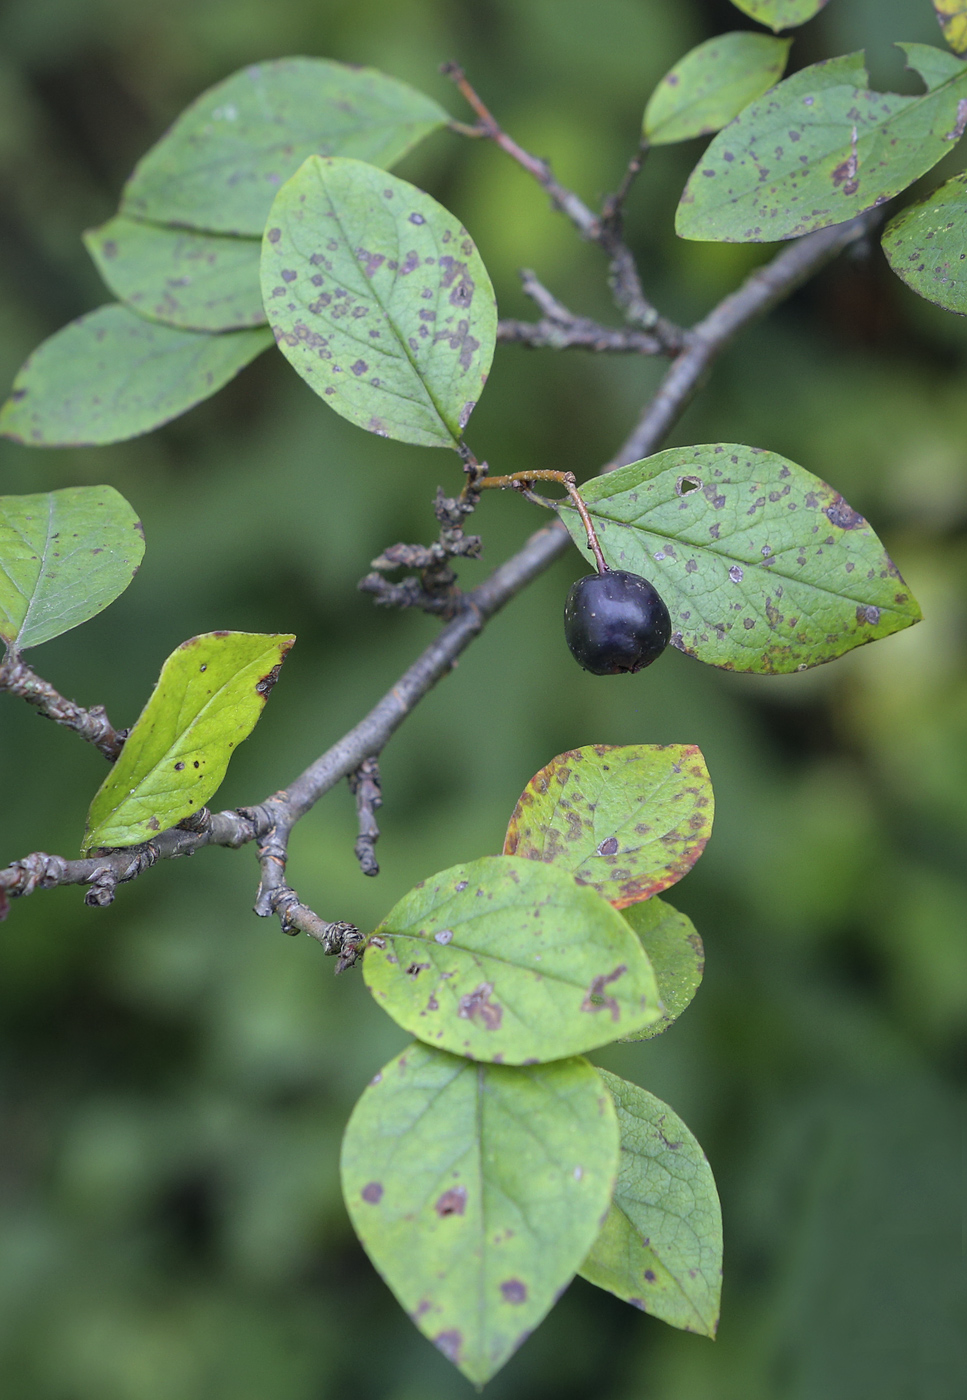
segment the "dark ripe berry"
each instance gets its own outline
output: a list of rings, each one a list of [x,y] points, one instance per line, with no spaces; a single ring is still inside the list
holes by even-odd
[[[565,636],[572,654],[585,670],[598,675],[636,672],[654,662],[666,648],[671,635],[671,621],[666,605],[652,584],[642,577],[626,571],[610,571],[583,577],[572,585],[565,604]]]

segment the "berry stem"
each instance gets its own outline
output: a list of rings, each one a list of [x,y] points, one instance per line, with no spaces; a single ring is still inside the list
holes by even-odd
[[[607,574],[608,568],[591,517],[577,487],[574,473],[539,468],[533,471],[519,472],[501,476],[491,476],[477,482],[477,489],[500,489],[517,488],[529,492],[534,481],[552,481],[564,486],[585,527],[589,548],[595,559],[599,574]],[[541,501],[540,497],[530,495],[531,499]],[[556,508],[552,503],[548,502],[549,508]]]

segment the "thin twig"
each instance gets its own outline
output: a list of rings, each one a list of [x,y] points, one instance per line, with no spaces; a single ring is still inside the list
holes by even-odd
[[[531,471],[522,471],[501,476],[490,477],[482,483],[483,487],[501,489],[514,488],[521,489],[526,496],[538,504],[556,509],[556,504],[534,494],[530,488],[535,480],[551,481],[564,486],[585,527],[588,545],[595,559],[600,573],[606,573],[608,569],[593,522],[577,487],[575,475],[570,472],[548,469],[538,469]]]
[[[379,874],[379,865],[375,855],[375,844],[379,839],[380,833],[375,814],[383,802],[378,761],[375,756],[369,756],[348,778],[349,787],[356,800],[359,835],[354,848],[357,860],[364,875],[375,876]]]
[[[523,291],[542,311],[542,320],[536,324],[514,320],[501,321],[498,325],[498,340],[522,344],[532,347],[561,349],[582,348],[598,352],[635,353],[650,355],[669,353],[667,346],[654,334],[635,329],[614,329],[603,326],[588,318],[575,315],[549,292],[530,269],[522,269],[520,274]]]
[[[73,731],[92,744],[111,762],[115,762],[122,749],[127,731],[114,729],[103,706],[96,706],[86,709],[65,698],[50,684],[39,676],[15,653],[7,651],[0,663],[0,690],[23,698],[43,716]]]
[[[579,197],[556,180],[548,163],[529,153],[505,132],[468,81],[462,68],[452,61],[441,66],[440,73],[450,78],[479,119],[477,133],[486,136],[501,148],[537,181],[547,193],[556,207],[567,216],[584,237],[593,239],[597,218]]]
[[[196,833],[175,828],[161,833],[145,845],[72,861],[38,852],[0,871],[0,907],[6,896],[26,896],[38,889],[71,884],[96,884],[108,870],[116,885],[135,879],[158,860],[189,854],[207,845],[238,847],[252,840],[263,841],[275,827],[292,828],[328,790],[357,769],[366,758],[378,755],[415,707],[449,671],[489,620],[568,548],[568,534],[559,520],[536,532],[517,553],[500,565],[483,584],[462,596],[460,610],[363,719],[301,773],[293,783],[258,806],[213,814],[206,830]],[[849,245],[863,238],[883,215],[873,210],[849,223],[811,234],[784,249],[773,261],[751,275],[740,289],[715,308],[690,334],[688,350],[670,366],[662,385],[606,471],[655,452],[689,402],[722,349],[746,326],[755,321]],[[272,888],[284,889],[284,866],[281,881]]]
[[[637,150],[629,161],[625,174],[617,190],[603,201],[601,220],[603,225],[612,225],[620,235],[624,206],[632,188],[642,168],[650,148],[650,142],[642,136]]]
[[[610,259],[610,283],[616,302],[628,321],[640,329],[651,331],[666,353],[677,354],[684,342],[684,331],[661,315],[644,294],[634,258],[624,243],[614,218],[600,218],[574,193],[556,179],[548,162],[529,153],[505,132],[467,79],[462,68],[454,62],[442,65],[441,72],[452,80],[479,119],[479,132],[488,137],[535,179],[548,195],[556,208],[567,216],[584,238],[601,246]]]
[[[578,319],[542,284],[533,270],[524,268],[519,271],[522,289],[525,295],[535,303],[546,319],[562,325],[571,325]]]
[[[523,345],[528,348],[562,350],[577,349],[606,354],[633,354],[651,356],[667,354],[667,349],[650,333],[632,328],[613,329],[577,316],[569,326],[563,326],[559,321],[545,320],[530,322],[512,319],[501,320],[498,324],[497,339],[503,343]]]

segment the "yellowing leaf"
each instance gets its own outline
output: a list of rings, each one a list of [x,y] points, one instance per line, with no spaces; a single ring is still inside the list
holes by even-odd
[[[503,853],[554,864],[572,873],[578,883],[591,886],[619,909],[647,899],[681,879],[701,856],[710,835],[714,808],[711,782],[701,753],[695,745],[595,745],[562,753],[538,772],[524,790],[510,819]]]
[[[944,37],[952,49],[958,54],[967,52],[967,0],[933,0],[933,5]]]
[[[294,639],[292,635],[215,632],[188,639],[167,659],[155,690],[126,740],[122,753],[91,804],[83,848],[123,847],[141,843],[200,809],[219,787],[235,747],[252,732]]]

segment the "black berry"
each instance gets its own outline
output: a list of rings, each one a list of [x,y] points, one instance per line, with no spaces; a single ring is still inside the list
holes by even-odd
[[[652,584],[642,577],[626,571],[609,571],[580,578],[571,586],[565,605],[565,636],[572,654],[585,670],[598,675],[636,672],[654,662],[666,648],[671,634],[671,621],[666,605]]]

